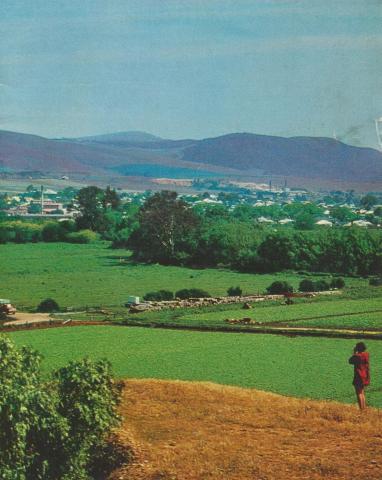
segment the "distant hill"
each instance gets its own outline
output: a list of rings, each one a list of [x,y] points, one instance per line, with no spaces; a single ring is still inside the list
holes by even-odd
[[[181,140],[173,140],[163,139],[145,132],[133,131],[77,138],[49,139],[34,135],[5,131],[0,131],[0,171],[22,172],[31,171],[39,171],[46,174],[64,174],[89,173],[103,177],[123,175],[139,175],[143,171],[146,176],[161,176],[161,167],[166,175],[171,177],[172,168],[176,179],[179,174],[190,177],[210,175],[229,175],[236,177],[278,176],[289,178],[315,179],[316,183],[326,185],[337,182],[349,181],[361,184],[370,182],[382,188],[382,152],[369,148],[354,147],[333,139],[314,137],[295,137],[287,138],[246,133],[236,133],[200,140],[187,139]]]
[[[313,137],[297,137],[287,138],[252,134],[248,133],[237,133],[199,141],[184,151],[183,160],[202,162],[207,160],[210,165],[229,166],[252,173],[250,171],[261,170],[264,174],[288,176],[292,175],[302,177],[318,177],[343,180],[347,180],[355,177],[361,180],[379,179],[382,183],[382,154],[376,150],[369,148],[354,147],[333,139]]]
[[[74,139],[79,142],[88,143],[99,143],[114,144],[116,143],[121,144],[126,143],[124,144],[148,143],[155,142],[163,140],[161,138],[145,132],[137,131],[129,131],[127,132],[121,132],[91,136],[81,137]]]

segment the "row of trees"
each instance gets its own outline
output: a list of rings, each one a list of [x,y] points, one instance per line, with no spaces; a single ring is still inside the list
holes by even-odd
[[[222,265],[248,272],[274,272],[284,270],[318,271],[360,275],[375,274],[382,271],[382,236],[380,231],[357,228],[338,228],[309,231],[296,231],[292,229],[264,227],[231,215],[224,209],[218,207],[196,211],[178,198],[175,192],[162,191],[150,197],[138,212],[137,225],[126,241],[126,246],[132,250],[135,258],[140,261],[153,263],[210,266]]]

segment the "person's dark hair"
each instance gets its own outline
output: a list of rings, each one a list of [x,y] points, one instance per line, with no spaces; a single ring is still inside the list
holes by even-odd
[[[358,342],[355,347],[355,350],[360,353],[364,352],[366,350],[366,346],[364,342]]]

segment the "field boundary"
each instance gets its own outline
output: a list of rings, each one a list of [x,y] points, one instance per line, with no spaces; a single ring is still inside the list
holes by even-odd
[[[330,318],[343,317],[357,315],[361,315],[375,313],[382,313],[382,309],[379,309],[375,310],[370,310],[357,312],[341,313],[331,314],[318,316],[304,317],[293,319],[288,320],[284,321],[284,320],[279,321],[267,322],[268,325],[286,324],[287,323],[297,322],[309,320],[323,319]]]
[[[329,329],[301,327],[262,327],[242,328],[223,326],[207,327],[171,324],[161,324],[151,323],[145,324],[138,322],[120,323],[122,322],[88,321],[72,321],[68,323],[60,321],[45,322],[32,323],[4,326],[0,327],[0,333],[8,333],[18,331],[28,331],[36,329],[63,328],[67,328],[81,326],[87,326],[128,327],[136,327],[154,329],[206,332],[215,333],[232,333],[278,335],[292,337],[302,336],[307,337],[341,338],[346,339],[353,339],[351,338],[382,340],[382,331],[376,331],[368,330],[366,331],[346,329]]]
[[[238,333],[267,334],[290,336],[309,336],[316,337],[339,338],[358,338],[382,340],[382,331],[375,331],[369,330],[365,331],[346,329],[342,330],[338,329],[306,328],[302,327],[262,327],[242,328],[223,326],[210,327],[170,324],[171,323],[161,324],[153,323],[145,324],[137,322],[124,323],[123,326],[130,327],[153,328],[161,329],[194,331],[207,332]]]

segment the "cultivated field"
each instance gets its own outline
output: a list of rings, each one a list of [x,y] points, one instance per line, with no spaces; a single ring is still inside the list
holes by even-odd
[[[132,322],[146,324],[170,325],[191,327],[210,328],[228,327],[233,328],[254,328],[274,326],[281,327],[285,326],[339,329],[371,330],[382,331],[382,293],[382,289],[374,289],[375,292],[379,292],[381,296],[369,298],[349,298],[349,294],[334,295],[333,298],[326,296],[319,296],[313,299],[298,299],[294,305],[285,305],[284,300],[253,303],[251,309],[243,310],[243,304],[226,305],[189,309],[165,310],[158,312],[144,312],[128,316],[124,323]],[[255,323],[248,325],[228,324],[226,320],[239,320],[245,318],[250,319]]]
[[[222,333],[177,331],[111,326],[79,326],[42,330],[21,331],[10,334],[18,345],[28,344],[42,352],[45,358],[43,365],[45,372],[63,365],[69,360],[89,356],[93,358],[108,358],[112,364],[116,375],[120,378],[151,378],[208,381],[275,392],[285,395],[354,403],[354,394],[352,384],[352,367],[347,363],[355,340],[275,336],[258,334]],[[367,392],[371,405],[382,407],[382,341],[367,341],[371,356],[372,368],[372,383]]]

